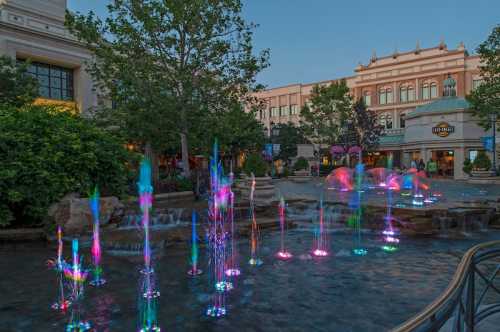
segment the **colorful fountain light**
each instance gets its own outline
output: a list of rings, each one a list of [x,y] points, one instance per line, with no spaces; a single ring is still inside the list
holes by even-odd
[[[228,267],[225,272],[226,276],[230,277],[233,276],[238,276],[241,274],[241,270],[238,267],[238,255],[237,251],[235,235],[236,235],[235,231],[234,222],[234,194],[230,189],[229,194],[229,203],[228,216],[230,224],[231,230],[231,234],[230,259],[228,263]],[[232,184],[232,175],[230,178],[230,184]]]
[[[259,266],[263,264],[263,261],[258,257],[259,239],[259,232],[255,214],[254,195],[256,182],[253,172],[251,178],[250,203],[251,228],[251,257],[248,263],[253,266]]]
[[[354,200],[354,207],[355,211],[351,220],[353,224],[354,231],[353,232],[354,240],[354,244],[353,253],[356,255],[363,256],[367,254],[367,249],[363,248],[361,238],[361,221],[362,217],[361,198],[362,192],[357,191]],[[363,174],[364,168],[360,167],[356,167],[356,178],[362,178]]]
[[[285,245],[286,239],[286,226],[285,213],[286,207],[285,202],[283,197],[281,197],[279,205],[279,209],[280,229],[280,250],[276,255],[278,258],[286,260],[291,258],[294,256],[286,249]]]
[[[233,288],[232,283],[226,280],[226,249],[227,235],[225,227],[227,216],[228,204],[230,204],[231,186],[230,182],[223,175],[222,166],[218,159],[218,145],[215,141],[213,152],[213,156],[210,161],[211,185],[211,196],[209,202],[209,223],[208,236],[209,264],[209,282],[211,287],[214,287],[215,291],[211,305],[207,308],[206,315],[212,317],[220,317],[226,315],[226,292]]]
[[[94,190],[91,194],[89,199],[90,207],[93,217],[93,236],[91,252],[92,256],[93,270],[92,269],[93,276],[93,280],[90,281],[90,285],[98,287],[105,284],[106,280],[102,276],[101,257],[100,234],[100,197],[99,192],[96,186]]]
[[[325,257],[329,255],[328,248],[328,243],[327,234],[324,223],[324,218],[323,199],[320,199],[319,216],[319,225],[315,233],[315,239],[314,248],[312,254],[317,257]]]
[[[198,255],[197,236],[196,227],[197,219],[197,215],[195,211],[193,211],[192,216],[192,229],[191,250],[191,269],[187,272],[189,276],[195,277],[196,276],[201,275],[203,271],[202,270],[198,268]]]
[[[331,189],[337,190],[345,192],[353,190],[353,178],[352,169],[345,167],[339,167],[331,172],[327,177],[326,180],[330,190]]]
[[[389,189],[387,192],[387,213],[385,219],[385,227],[382,232],[383,238],[383,243],[382,250],[389,252],[393,252],[398,249],[398,245],[400,241],[394,228],[393,223],[394,217],[393,219],[392,212],[393,190]]]
[[[139,196],[139,201],[142,214],[142,223],[144,231],[144,246],[143,250],[144,262],[144,268],[140,271],[141,275],[139,299],[139,332],[161,331],[157,319],[158,300],[161,293],[156,290],[155,277],[154,270],[151,265],[151,254],[149,229],[150,217],[150,210],[152,206],[153,192],[153,188],[151,182],[151,164],[148,158],[144,158],[140,165],[140,176],[138,186]]]
[[[71,304],[71,302],[65,298],[64,287],[64,269],[65,263],[62,256],[63,250],[62,230],[61,226],[58,226],[57,235],[58,245],[57,254],[57,258],[53,261],[49,261],[50,265],[53,267],[57,274],[57,281],[59,294],[58,296],[58,300],[52,304],[51,308],[55,310],[59,310],[64,311],[68,309]]]
[[[72,244],[72,252],[73,260],[71,265],[66,265],[64,269],[64,275],[71,281],[72,289],[71,295],[72,303],[71,317],[69,323],[66,328],[66,332],[80,332],[89,330],[91,326],[89,322],[82,319],[82,304],[84,293],[84,284],[88,275],[88,271],[83,268],[82,260],[79,256],[79,246],[78,239],[73,239]]]

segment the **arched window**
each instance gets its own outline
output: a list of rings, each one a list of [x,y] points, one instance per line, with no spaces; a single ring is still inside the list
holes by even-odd
[[[415,91],[413,87],[414,86],[408,86],[407,91],[408,96],[408,100],[409,102],[414,101],[415,101]]]
[[[386,124],[386,128],[388,129],[392,129],[393,127],[392,116],[391,114],[387,114],[385,118]]]
[[[389,89],[386,89],[387,98],[387,102],[388,104],[393,103],[393,93],[392,89],[388,88]]]
[[[369,91],[365,91],[363,95],[363,99],[366,106],[371,106],[371,93]]]
[[[406,86],[401,86],[400,89],[400,102],[403,103],[407,102],[408,100],[408,90]]]
[[[386,90],[384,89],[380,89],[379,92],[379,104],[382,105],[387,104],[387,97]]]
[[[405,128],[405,121],[406,113],[404,112],[400,112],[399,117],[400,128]]]
[[[438,96],[437,88],[437,84],[435,83],[431,83],[430,88],[430,97],[433,98],[437,98]]]
[[[422,87],[422,98],[423,100],[427,100],[430,99],[430,88],[428,83],[424,83]]]

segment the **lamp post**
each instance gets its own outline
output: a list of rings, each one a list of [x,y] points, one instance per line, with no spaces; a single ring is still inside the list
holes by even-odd
[[[275,176],[274,159],[274,138],[279,136],[280,129],[276,126],[277,125],[272,124],[271,131],[271,138],[270,136],[272,146],[271,165],[271,176],[273,177]]]
[[[497,175],[496,156],[496,128],[497,114],[495,113],[491,113],[490,116],[490,120],[492,123],[493,136],[492,137],[493,142],[492,143],[492,147],[493,159],[492,157],[493,165],[493,171],[495,176]]]

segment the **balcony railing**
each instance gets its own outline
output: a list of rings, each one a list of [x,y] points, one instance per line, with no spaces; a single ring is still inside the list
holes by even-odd
[[[477,325],[487,317],[500,313],[500,287],[499,282],[496,278],[500,271],[500,241],[493,241],[478,245],[468,250],[463,257],[452,280],[445,291],[439,297],[420,313],[391,331],[394,332],[433,332],[438,331],[446,325],[445,331],[459,332],[463,331],[474,332]],[[496,323],[500,327],[500,314]]]
[[[404,133],[404,128],[400,128],[396,129],[384,129],[383,132],[386,136],[399,135],[405,134]]]

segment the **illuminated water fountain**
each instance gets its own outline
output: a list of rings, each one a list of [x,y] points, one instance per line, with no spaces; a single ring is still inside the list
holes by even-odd
[[[155,273],[151,263],[150,232],[149,226],[150,210],[152,206],[153,192],[153,188],[151,182],[151,162],[147,159],[143,159],[140,165],[140,176],[138,186],[139,195],[140,195],[139,201],[142,214],[142,221],[144,233],[144,244],[143,248],[144,262],[144,266],[141,272],[139,298],[139,317],[138,328],[140,332],[159,331],[161,330],[158,324],[157,316],[158,304],[160,293],[156,288]]]
[[[277,254],[276,254],[278,258],[286,260],[292,258],[293,256],[286,248],[286,221],[285,217],[286,207],[285,202],[283,197],[281,197],[279,205],[279,209],[280,231],[280,249]]]
[[[71,265],[66,264],[64,268],[64,276],[70,281],[71,287],[71,301],[72,301],[70,321],[66,327],[66,332],[80,332],[89,330],[91,326],[89,322],[83,319],[83,310],[82,305],[84,294],[84,284],[88,276],[88,271],[83,268],[83,259],[80,258],[79,253],[79,244],[78,239],[73,239],[72,244],[72,256],[73,260]]]
[[[353,196],[353,200],[352,205],[354,209],[354,213],[351,217],[351,221],[353,228],[354,244],[353,253],[356,255],[363,256],[367,254],[367,249],[362,247],[362,229],[361,225],[362,217],[362,208],[361,201],[362,191],[357,191]],[[355,177],[358,179],[362,179],[364,175],[364,168],[361,163],[357,164]],[[361,183],[361,180],[356,181]]]
[[[197,221],[197,216],[196,212],[192,212],[192,228],[191,249],[191,267],[187,273],[192,277],[196,276],[201,275],[203,271],[202,270],[198,268],[198,248],[197,241],[198,243],[196,227]]]
[[[100,207],[99,202],[100,198],[98,189],[96,187],[91,195],[89,200],[90,206],[91,211],[93,216],[93,229],[92,248],[91,248],[93,268],[92,270],[93,278],[94,279],[90,281],[90,285],[98,287],[105,284],[106,280],[102,277],[101,256],[100,233],[100,222],[99,217]]]
[[[57,288],[59,293],[58,295],[58,299],[52,304],[51,308],[55,310],[59,310],[64,311],[68,309],[72,302],[65,298],[65,288],[64,271],[65,263],[62,256],[63,252],[62,227],[58,225],[57,236],[58,245],[57,254],[57,258],[53,261],[49,261],[49,264],[53,267],[57,274]]]
[[[231,239],[230,252],[229,256],[228,267],[225,272],[226,276],[231,277],[239,276],[241,274],[241,270],[239,269],[238,260],[238,255],[235,236],[236,236],[235,230],[234,219],[234,193],[229,189],[229,198],[228,216],[230,225],[231,233],[230,237]],[[230,180],[228,185],[230,186],[233,182],[232,176],[231,175]]]
[[[317,257],[325,257],[329,255],[328,248],[328,234],[324,222],[324,214],[323,201],[321,198],[319,209],[319,224],[315,231],[315,237],[313,250],[312,254]]]
[[[253,266],[259,266],[263,264],[263,261],[258,257],[259,245],[259,231],[258,226],[256,221],[255,206],[254,200],[255,184],[255,178],[252,172],[252,177],[250,193],[250,206],[251,228],[251,236],[250,240],[251,250],[251,257],[248,263]]]
[[[354,187],[353,184],[353,172],[350,168],[344,167],[340,167],[335,169],[327,176],[326,181],[328,185],[328,189],[338,190],[343,192],[352,191]]]
[[[399,240],[398,235],[394,227],[393,222],[394,220],[392,215],[392,211],[393,191],[400,189],[396,185],[396,183],[388,182],[392,183],[389,187],[387,191],[387,213],[384,219],[385,221],[385,227],[382,232],[383,238],[384,245],[383,243],[382,249],[387,252],[392,252],[398,250]]]

